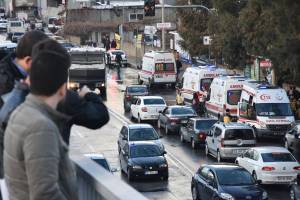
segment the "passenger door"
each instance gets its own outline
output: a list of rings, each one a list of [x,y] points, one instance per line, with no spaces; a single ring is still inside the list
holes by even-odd
[[[222,131],[219,127],[216,127],[214,133],[213,132],[212,145],[212,149],[214,154],[216,155],[220,144]]]
[[[213,149],[213,141],[212,143],[213,139],[213,136],[216,128],[214,125],[207,135],[206,140],[207,145],[210,152],[211,151],[212,153]]]
[[[195,121],[190,121],[188,128],[187,126],[188,137],[188,141],[193,142],[190,140],[195,137],[195,133],[194,124]]]
[[[128,161],[129,151],[129,147],[127,143],[124,147],[124,148],[121,149],[120,158],[120,162],[121,166],[120,166],[123,170],[125,172],[127,171]]]
[[[210,170],[209,170],[207,175],[207,179],[203,195],[204,197],[201,199],[208,199],[206,200],[214,199],[216,191],[217,182],[213,172]]]
[[[120,149],[123,149],[126,144],[128,144],[128,138],[129,140],[128,135],[128,130],[126,126],[122,126],[124,127],[122,128],[120,133],[119,140]]]
[[[165,128],[165,126],[168,121],[168,116],[170,112],[170,109],[168,107],[166,108],[161,112],[163,113],[160,113],[160,117],[161,125],[162,123]]]
[[[131,105],[131,109],[132,115],[134,118],[137,118],[138,114],[138,110],[140,106],[141,102],[141,101],[140,97],[136,102],[136,104]]]
[[[291,148],[293,151],[293,140],[295,140],[295,136],[297,133],[297,128],[293,128],[292,130],[288,131],[286,135],[286,139],[288,144],[288,148]]]

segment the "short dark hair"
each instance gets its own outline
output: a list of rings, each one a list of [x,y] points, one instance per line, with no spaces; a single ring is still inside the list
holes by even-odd
[[[44,96],[50,96],[54,95],[57,91],[63,84],[67,82],[68,76],[68,70],[70,66],[70,58],[60,54],[60,53],[50,50],[42,50],[36,54],[33,58],[32,64],[30,72],[30,89],[32,94]]]
[[[21,59],[27,56],[31,56],[33,46],[39,42],[43,40],[48,38],[48,36],[44,33],[40,31],[34,30],[35,31],[30,31],[24,34],[24,35],[18,43],[16,50],[16,57]]]

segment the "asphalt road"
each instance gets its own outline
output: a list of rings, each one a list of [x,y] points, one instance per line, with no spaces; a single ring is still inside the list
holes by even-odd
[[[204,149],[200,148],[196,150],[192,150],[190,143],[181,143],[178,135],[175,134],[171,135],[165,135],[164,130],[157,130],[160,134],[164,136],[162,139],[165,146],[168,152],[169,157],[171,157],[179,167],[183,169],[186,173],[191,175],[198,169],[201,164],[207,164],[216,162],[214,158],[205,156]],[[137,70],[129,68],[122,70],[123,82],[118,84],[113,80],[115,76],[114,71],[110,71],[109,91],[108,96],[107,106],[110,108],[122,118],[125,117],[129,122],[129,115],[124,113],[122,100],[123,98],[123,93],[120,91],[125,88],[125,85],[136,83],[137,79]],[[284,185],[270,185],[264,187],[267,191],[269,195],[269,199],[274,200],[285,200],[289,198],[288,186]],[[151,90],[151,95],[158,95],[164,97],[169,105],[175,104],[175,91],[167,87],[156,87]],[[282,142],[279,140],[275,140],[270,139],[266,140],[259,141],[259,146],[282,146]],[[155,122],[148,122],[150,123],[157,129]],[[190,191],[188,190],[185,196],[190,196]],[[295,155],[297,156],[299,161],[299,156]],[[229,162],[234,162],[232,161],[226,161]]]

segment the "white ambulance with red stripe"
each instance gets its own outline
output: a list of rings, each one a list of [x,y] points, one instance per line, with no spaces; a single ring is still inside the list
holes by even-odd
[[[283,137],[288,130],[291,129],[295,121],[290,105],[290,102],[285,90],[281,88],[264,83],[258,82],[249,82],[244,84],[238,108],[238,121],[243,122],[248,124],[254,128],[258,137],[268,136],[272,136]]]
[[[141,70],[138,74],[138,83],[141,84],[146,84],[150,87],[155,84],[171,84],[173,88],[176,85],[177,73],[175,58],[173,54],[168,52],[162,51],[151,51],[146,53],[145,53],[143,57],[143,61]]]
[[[193,96],[194,93],[196,93],[201,103],[202,102],[203,102],[206,97],[213,79],[221,74],[227,73],[223,70],[219,69],[212,65],[205,65],[207,66],[190,67],[186,68],[181,80],[182,86],[180,92],[185,104],[192,104]]]
[[[248,78],[241,76],[221,76],[213,79],[213,81],[211,85],[207,96],[206,107],[207,112],[209,115],[217,117],[220,120],[222,120],[224,115],[226,114],[226,110],[229,110],[231,118],[236,118],[237,116],[237,109],[240,98],[242,92],[243,84],[245,81],[249,80]]]

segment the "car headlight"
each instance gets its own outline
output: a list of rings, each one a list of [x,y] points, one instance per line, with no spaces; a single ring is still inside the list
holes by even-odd
[[[224,200],[234,200],[234,197],[231,195],[227,193],[222,193],[220,194],[220,198],[222,198]]]
[[[164,163],[165,164],[161,164],[160,163],[159,168],[167,168],[168,166],[168,164]]]
[[[268,198],[268,195],[266,191],[265,190],[262,194],[262,199],[264,200]]]
[[[141,169],[143,168],[139,165],[134,165],[133,164],[132,169],[136,170]]]
[[[79,83],[73,82],[69,82],[68,84],[68,88],[79,88]]]

